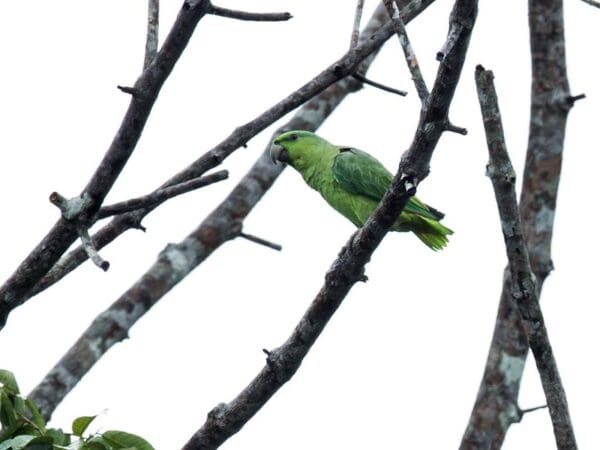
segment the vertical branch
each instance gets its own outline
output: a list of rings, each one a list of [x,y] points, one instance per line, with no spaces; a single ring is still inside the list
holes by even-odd
[[[537,281],[537,294],[539,299],[544,281],[552,269],[551,246],[555,210],[561,170],[566,121],[571,106],[579,97],[570,96],[566,65],[562,0],[529,0],[529,20],[532,69],[531,107],[529,138],[519,209],[531,266]],[[509,274],[505,272],[503,287],[493,336],[483,376],[472,412],[460,446],[460,450],[499,449],[511,424],[519,421],[518,392],[528,350],[527,340],[520,323],[519,314],[511,296],[511,282]]]
[[[151,64],[156,56],[158,47],[159,14],[159,0],[148,0],[147,29],[144,63],[144,71]]]
[[[515,191],[515,183],[516,177],[506,149],[500,114],[497,102],[497,97],[493,83],[493,73],[478,65],[476,73],[477,90],[483,118],[489,151],[488,175],[492,182],[498,206],[512,281],[512,297],[519,310],[520,320],[535,359],[551,416],[557,446],[558,450],[575,450],[577,447],[569,413],[566,396],[550,343],[542,312],[539,305],[535,277],[531,269],[528,252],[524,240]]]
[[[355,14],[351,36],[350,49],[356,46],[358,42],[359,36],[360,25],[363,9],[364,4],[364,0],[357,0],[356,11],[355,9]]]

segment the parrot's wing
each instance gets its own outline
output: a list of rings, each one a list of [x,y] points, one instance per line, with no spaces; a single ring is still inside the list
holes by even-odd
[[[344,189],[354,194],[361,195],[371,198],[377,201],[381,200],[392,180],[392,174],[376,159],[367,153],[357,149],[352,148],[342,147],[335,158],[332,167],[332,173],[334,178],[340,185]],[[417,198],[412,196],[403,211],[412,213],[435,220],[441,219],[444,215],[437,211],[431,209]]]

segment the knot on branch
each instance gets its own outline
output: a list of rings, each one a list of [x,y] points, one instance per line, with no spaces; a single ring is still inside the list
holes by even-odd
[[[68,221],[77,221],[82,212],[86,210],[91,202],[90,197],[85,193],[77,197],[67,199],[57,192],[53,192],[49,197],[49,201],[53,204],[58,207],[63,218]]]
[[[290,379],[294,374],[299,366],[300,365],[290,361],[291,358],[284,358],[281,353],[281,349],[279,348],[270,351],[262,351],[267,353],[266,363],[269,371],[278,383],[284,383]]]
[[[62,217],[69,222],[75,225],[78,234],[82,242],[83,247],[88,257],[99,267],[104,271],[108,270],[110,264],[99,255],[90,235],[88,230],[89,224],[87,220],[84,216],[87,213],[91,203],[91,199],[86,192],[77,197],[67,199],[57,192],[53,192],[49,198],[50,202],[57,206],[61,212]]]

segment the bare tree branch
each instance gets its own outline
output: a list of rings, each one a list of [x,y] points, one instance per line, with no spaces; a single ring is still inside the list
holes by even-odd
[[[443,131],[449,108],[461,71],[477,11],[477,0],[457,0],[451,15],[451,23],[459,22],[464,25],[462,32],[446,55],[444,63],[440,65],[432,93],[422,111],[421,118],[412,145],[403,157],[391,186],[378,206],[362,228],[352,235],[325,276],[325,283],[292,333],[283,345],[269,352],[266,364],[257,376],[231,402],[218,404],[209,414],[205,423],[184,446],[184,450],[205,450],[218,448],[226,440],[241,429],[271,397],[284,384],[294,375],[307,353],[354,284],[363,278],[365,265],[416,189],[417,183],[427,176],[430,158]]]
[[[364,4],[364,0],[357,0],[357,4],[356,7],[351,36],[350,49],[356,46],[358,42],[359,36],[360,24],[363,11]]]
[[[581,0],[584,2],[588,4],[597,8],[600,8],[600,2],[598,2],[594,0]]]
[[[393,88],[371,80],[364,76],[355,72],[351,76],[362,83],[366,84],[381,90],[401,96],[406,96],[407,92]]]
[[[519,205],[523,229],[532,268],[537,280],[538,299],[545,279],[552,269],[551,246],[556,201],[560,178],[566,121],[574,97],[570,95],[566,66],[562,0],[529,0],[529,18],[532,65],[531,114],[528,146],[523,177],[523,185]],[[511,279],[506,269],[494,332],[483,376],[472,412],[460,446],[460,450],[500,449],[509,427],[518,417],[518,392],[528,350],[527,339],[521,326],[519,315],[511,296]]]
[[[337,80],[342,78],[359,70],[361,62],[378,50],[381,46],[393,33],[391,25],[382,20],[380,29],[369,28],[370,39],[364,41],[348,52],[343,57],[312,80],[253,120],[238,128],[227,138],[176,175],[167,180],[159,189],[198,177],[221,163],[224,159],[254,136],[280,118],[320,92]],[[10,311],[33,296],[55,283],[86,260],[87,256],[83,248],[77,248],[60,259],[45,277],[28,292],[22,292],[12,299]],[[149,207],[144,209],[115,217],[112,222],[100,229],[93,237],[94,246],[99,250],[115,239],[125,231],[132,228],[141,228],[141,220],[153,209]],[[403,15],[407,22],[417,15],[435,0],[407,0]]]
[[[129,328],[189,272],[183,273],[173,267],[165,251],[145,275],[104,312],[97,317],[79,339],[29,395],[38,405],[45,418],[49,419],[54,409],[109,348],[127,336]],[[249,171],[221,204],[181,243],[170,247],[171,255],[179,249],[187,250],[182,254],[183,260],[193,259],[186,267],[190,272],[222,244],[238,236],[242,228],[242,222],[278,177],[285,166],[272,164],[269,154],[270,145]],[[345,78],[329,87],[300,108],[291,121],[274,134],[293,129],[303,129],[315,131],[335,109],[346,95],[359,89],[360,85],[351,78]],[[135,212],[119,216],[106,226],[100,237],[109,242],[141,219]],[[403,10],[404,21],[409,22],[434,1],[406,0],[406,6]],[[378,7],[365,30],[363,36],[370,36],[387,22],[387,14],[384,7]],[[363,62],[361,70],[365,71],[376,55],[376,51]],[[84,261],[85,254],[76,256]],[[66,269],[59,267],[63,274]]]
[[[144,64],[143,66],[144,70],[148,68],[155,58],[157,53],[158,47],[159,16],[159,0],[148,0],[147,27],[146,43],[145,48]]]
[[[282,250],[282,246],[280,245],[258,237],[250,234],[245,233],[240,231],[241,232],[237,235],[240,237],[249,241],[272,249],[277,251],[281,251]]]
[[[246,21],[286,21],[292,18],[292,16],[289,12],[279,13],[256,13],[233,10],[212,5],[211,5],[208,11],[209,14],[229,18]]]
[[[521,322],[536,362],[552,420],[558,450],[573,450],[577,448],[566,397],[548,335],[543,316],[538,300],[535,277],[531,269],[528,252],[524,241],[515,190],[516,177],[506,149],[500,113],[493,81],[493,72],[484,70],[483,66],[477,66],[475,75],[478,95],[485,127],[489,156],[487,173],[492,182],[497,202],[512,280],[512,296],[519,310]]]
[[[79,233],[82,243],[82,245],[86,252],[89,259],[91,259],[96,266],[100,268],[104,271],[108,270],[110,265],[108,261],[104,260],[100,255],[97,250],[94,246],[92,240],[90,236],[87,228],[80,228]]]
[[[403,22],[400,17],[398,4],[396,0],[383,0],[392,21],[395,27],[395,31],[398,37],[404,53],[407,64],[416,88],[417,92],[422,104],[424,104],[429,96],[429,92],[420,69],[416,55],[411,45]]]
[[[145,71],[135,83],[135,88],[141,94],[132,96],[129,107],[115,136],[108,150],[80,196],[84,201],[84,206],[74,221],[61,218],[0,288],[0,330],[2,329],[10,312],[23,302],[23,297],[54,265],[77,237],[77,228],[81,226],[89,226],[106,195],[118,177],[135,147],[161,88],[190,39],[197,24],[205,14],[208,2],[202,1],[192,4],[185,1],[172,28],[156,58],[156,63]]]
[[[228,171],[222,170],[217,172],[157,190],[147,195],[131,199],[111,205],[103,206],[98,212],[96,220],[128,212],[146,208],[155,208],[167,200],[188,192],[210,185],[228,178]]]

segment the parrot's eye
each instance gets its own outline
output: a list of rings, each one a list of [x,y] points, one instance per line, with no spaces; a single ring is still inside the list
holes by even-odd
[[[290,140],[291,141],[296,141],[298,139],[298,135],[296,134],[292,134],[292,136],[291,134],[289,138]]]

